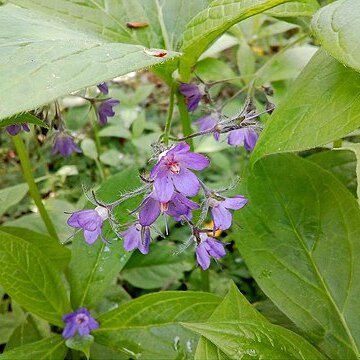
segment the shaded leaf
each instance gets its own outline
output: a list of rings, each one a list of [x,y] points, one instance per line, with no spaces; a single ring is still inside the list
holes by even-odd
[[[234,216],[243,228],[235,237],[237,245],[255,279],[265,293],[285,315],[289,317],[306,336],[320,349],[330,357],[351,359],[359,356],[360,333],[357,320],[359,316],[360,267],[356,257],[360,250],[359,235],[360,211],[356,199],[332,174],[309,161],[290,155],[272,155],[257,162],[246,183],[246,195],[249,199],[248,205]]]
[[[83,336],[75,335],[75,336],[68,339],[65,341],[66,346],[72,349],[80,351],[84,353],[87,359],[91,358],[90,357],[90,348],[92,345],[94,341],[94,337],[91,335],[87,335]]]
[[[317,39],[325,50],[337,60],[347,66],[351,67],[357,71],[360,71],[360,43],[358,35],[360,31],[360,24],[359,20],[360,8],[360,2],[351,0],[339,0],[320,9],[314,16],[312,22],[312,29]]]
[[[0,190],[0,216],[4,214],[11,206],[15,205],[21,201],[27,193],[28,191],[28,185],[25,183],[21,183],[16,185],[5,188]]]
[[[250,160],[254,163],[263,156],[274,153],[303,150],[326,144],[344,136],[360,125],[360,86],[359,88],[360,75],[354,71],[343,66],[320,49],[313,57],[276,108],[269,122],[261,135]]]

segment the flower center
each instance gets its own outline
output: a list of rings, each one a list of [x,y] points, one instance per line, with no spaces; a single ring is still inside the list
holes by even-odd
[[[78,325],[83,325],[83,324],[88,322],[88,316],[84,314],[79,314],[77,315],[75,320]]]
[[[168,202],[166,203],[161,203],[160,201],[160,209],[162,213],[167,212],[169,207],[169,203]]]
[[[180,170],[180,165],[175,161],[170,161],[168,164],[168,166],[171,172],[173,172],[175,174],[179,174]]]

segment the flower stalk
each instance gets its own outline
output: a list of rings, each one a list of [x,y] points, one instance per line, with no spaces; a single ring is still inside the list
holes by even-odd
[[[41,217],[50,235],[55,239],[59,240],[57,233],[48,213],[43,204],[39,191],[32,174],[31,166],[27,151],[25,147],[24,143],[20,135],[16,135],[11,138],[15,147],[19,158],[23,173],[25,179],[29,187],[29,192],[35,203],[39,211]]]

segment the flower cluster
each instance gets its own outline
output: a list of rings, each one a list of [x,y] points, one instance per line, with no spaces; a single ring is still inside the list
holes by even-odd
[[[228,145],[243,145],[249,152],[255,147],[258,137],[258,125],[255,119],[260,115],[256,111],[252,99],[248,99],[244,109],[239,113],[230,118],[223,116],[219,110],[215,110],[195,122],[200,132],[178,140],[178,142],[167,148],[158,144],[155,156],[157,160],[147,177],[140,177],[146,185],[122,196],[113,202],[105,204],[98,201],[94,198],[88,200],[96,205],[95,209],[87,209],[72,213],[68,221],[68,225],[77,229],[83,229],[85,240],[90,246],[100,237],[103,241],[107,242],[102,236],[103,221],[109,220],[111,227],[118,236],[123,239],[123,246],[126,251],[132,251],[137,249],[143,254],[150,252],[151,232],[155,231],[162,235],[155,227],[155,223],[160,217],[164,218],[166,234],[168,234],[167,218],[170,217],[191,227],[192,237],[196,245],[196,258],[198,263],[204,270],[208,269],[212,258],[217,260],[225,255],[225,248],[223,243],[215,238],[217,230],[228,230],[232,224],[232,211],[240,210],[249,202],[242,194],[229,197],[221,195],[225,190],[214,191],[206,186],[198,177],[196,172],[206,169],[209,165],[209,160],[206,156],[190,151],[190,147],[184,140],[190,137],[212,134],[217,142],[222,134],[227,134]],[[181,84],[178,91],[185,96],[188,111],[192,112],[196,110],[204,96],[209,96],[205,85]],[[135,217],[129,224],[119,224],[113,213],[114,208],[131,197],[143,194],[143,199],[135,210],[129,213]],[[99,99],[96,106],[97,115],[101,124],[106,124],[107,118],[115,114],[113,109],[119,102],[114,99]],[[108,86],[104,83],[98,85],[98,90],[104,94],[108,94]],[[203,224],[208,216],[212,219],[212,229],[205,229]],[[196,224],[192,223],[194,210],[199,210],[200,214]],[[194,201],[193,197],[198,196],[201,189],[204,199],[199,203]],[[268,103],[265,112],[272,112],[273,106]],[[208,102],[212,107],[213,101],[208,98]]]

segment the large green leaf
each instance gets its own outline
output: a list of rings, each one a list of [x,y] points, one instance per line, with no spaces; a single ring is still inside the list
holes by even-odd
[[[306,0],[306,1],[291,3],[287,3],[279,6],[266,12],[267,15],[278,17],[287,17],[308,16],[312,16],[315,11],[319,8],[319,3],[315,0]]]
[[[359,297],[360,285],[360,267],[356,257],[360,250],[360,211],[356,199],[332,174],[311,162],[292,155],[272,155],[258,161],[246,182],[246,194],[249,199],[248,205],[234,216],[243,229],[233,236],[240,251],[257,282],[269,297],[306,335],[319,348],[332,358],[351,359],[359,357],[360,333],[358,322],[360,315]]]
[[[195,64],[198,58],[208,47],[213,41],[227,30],[233,25],[247,18],[270,9],[276,6],[292,0],[215,0],[205,9],[199,13],[187,24],[185,32],[183,33],[181,50],[184,54],[180,61],[180,67],[183,77],[182,81],[187,81],[189,76],[188,72],[191,66]]]
[[[360,126],[360,75],[351,69],[343,66],[320,49],[310,61],[288,92],[282,99],[260,137],[252,156],[253,163],[266,154],[303,150],[326,144],[344,136]]]
[[[42,360],[60,360],[64,359],[67,351],[68,350],[65,345],[64,340],[61,336],[57,335],[48,338],[22,346],[6,352],[0,355],[0,360],[27,360],[31,359]]]
[[[216,346],[220,351],[217,358],[223,358],[222,352],[231,359],[255,358],[260,359],[301,359],[305,360],[326,359],[317,350],[302,337],[284,328],[270,323],[248,303],[244,296],[239,291],[233,282],[230,289],[222,302],[210,317],[207,323],[183,323],[184,326],[200,334]],[[204,351],[204,345],[202,342],[200,347],[196,352],[196,359],[206,359]]]
[[[56,269],[60,270],[64,270],[68,264],[70,260],[70,251],[62,245],[55,239],[47,235],[30,230],[25,228],[11,227],[1,227],[1,231],[5,232],[20,238],[31,243],[40,249],[41,253],[45,256]]]
[[[360,14],[360,2],[352,0],[339,0],[322,8],[314,15],[312,22],[312,28],[316,37],[325,50],[343,64],[351,67],[357,71],[360,71],[360,41],[358,35],[360,32],[360,24],[359,20]]]
[[[206,321],[222,299],[212,294],[197,292],[178,292],[162,292],[144,296],[123,305],[118,309],[109,312],[99,317],[100,328],[93,332],[96,342],[128,355],[132,358],[140,357],[146,359],[175,359],[192,358],[196,345],[198,337],[182,327],[178,322]]]
[[[164,58],[149,55],[144,50],[144,46],[120,43],[122,38],[120,30],[122,25],[115,17],[115,22],[119,31],[114,34],[112,41],[103,36],[103,26],[96,32],[81,27],[82,23],[79,19],[71,18],[73,22],[65,22],[60,18],[38,11],[25,9],[9,4],[0,8],[0,46],[2,50],[0,54],[0,91],[3,95],[0,100],[0,118],[5,118],[20,112],[30,110],[76,90],[96,84],[122,74],[146,68],[170,59],[177,54],[169,52]],[[83,5],[82,16],[86,23],[91,22],[93,16],[97,16],[99,21],[109,22],[115,12],[109,15],[103,20],[103,10],[91,15],[86,11],[87,7]],[[68,1],[58,2],[53,1],[53,5],[56,9],[59,3],[66,3],[68,12],[72,12],[71,8],[79,6]],[[24,5],[29,5],[33,2],[24,1]],[[44,2],[43,7],[50,5]]]
[[[62,326],[63,323],[61,319],[62,315],[69,311],[70,307],[62,281],[57,271],[55,271],[46,258],[37,247],[19,238],[4,232],[0,232],[0,284],[11,297],[21,306],[54,324]]]
[[[103,236],[111,243],[107,244],[99,239],[92,245],[88,245],[84,240],[82,231],[75,236],[72,247],[72,256],[70,264],[69,278],[71,289],[71,303],[75,309],[81,306],[92,307],[101,299],[104,292],[108,286],[112,282],[131,256],[131,253],[126,252],[123,248],[122,240],[118,239],[111,229],[107,222],[103,230]],[[138,184],[137,171],[133,168],[128,168],[104,182],[96,194],[99,200],[104,201],[114,201],[120,195],[120,191],[125,192],[129,189],[134,189]],[[121,223],[125,214],[128,203],[127,201],[123,207],[116,210],[121,213],[117,220]]]
[[[183,272],[191,270],[194,265],[193,255],[189,252],[184,252],[178,255],[174,255],[175,248],[172,246],[156,243],[151,246],[151,250],[149,254],[145,256],[139,252],[134,253],[124,269],[122,273],[123,278],[128,281],[134,286],[145,289],[149,289],[162,288],[162,287],[175,282],[183,276]]]

